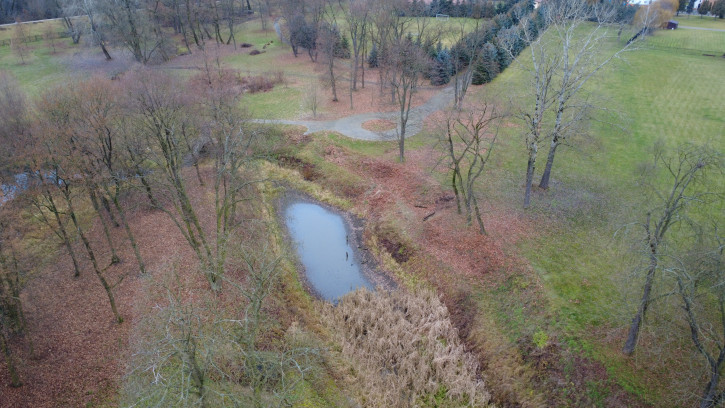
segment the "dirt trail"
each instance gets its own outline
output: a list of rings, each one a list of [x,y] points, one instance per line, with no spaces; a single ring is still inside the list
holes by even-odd
[[[386,119],[399,123],[399,112],[375,112],[353,115],[329,121],[258,119],[252,121],[258,123],[299,125],[307,127],[306,134],[322,131],[334,131],[355,139],[371,141],[385,141],[396,140],[399,130],[399,124],[395,129],[379,132],[370,131],[361,127],[364,122],[375,119]],[[406,130],[406,138],[416,135],[422,130],[425,118],[435,112],[446,108],[453,99],[454,88],[450,86],[440,91],[422,105],[411,108]]]

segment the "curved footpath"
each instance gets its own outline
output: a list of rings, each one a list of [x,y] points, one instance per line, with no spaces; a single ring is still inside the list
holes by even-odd
[[[266,124],[278,124],[299,125],[307,127],[306,134],[322,131],[335,131],[354,139],[373,141],[385,141],[396,140],[399,129],[399,111],[393,112],[377,112],[353,115],[333,120],[325,121],[301,120],[256,119],[252,122]],[[424,118],[439,110],[445,109],[453,100],[454,88],[450,85],[436,94],[422,105],[411,108],[408,122],[406,128],[406,138],[416,135],[422,130]],[[387,119],[398,123],[398,128],[386,131],[375,132],[364,129],[361,125],[367,121],[376,119]]]

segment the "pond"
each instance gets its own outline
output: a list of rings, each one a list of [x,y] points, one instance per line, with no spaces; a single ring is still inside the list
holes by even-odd
[[[312,289],[324,299],[334,303],[340,297],[360,287],[365,287],[371,290],[375,289],[374,285],[362,274],[358,255],[352,247],[350,233],[342,217],[320,205],[308,202],[293,202],[286,207],[284,212],[287,228]]]

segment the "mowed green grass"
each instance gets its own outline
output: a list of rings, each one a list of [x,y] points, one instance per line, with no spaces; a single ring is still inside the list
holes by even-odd
[[[610,334],[626,326],[635,310],[634,297],[627,301],[625,295],[639,296],[640,279],[630,277],[634,269],[633,258],[617,233],[618,228],[646,216],[631,209],[640,194],[636,187],[636,171],[641,162],[651,161],[652,146],[660,139],[672,147],[682,142],[707,143],[721,152],[725,152],[725,59],[704,56],[700,53],[683,52],[680,48],[707,50],[720,42],[725,47],[725,34],[696,30],[660,31],[646,41],[675,45],[671,47],[643,48],[626,54],[626,61],[616,61],[587,86],[594,100],[605,109],[596,116],[611,123],[591,122],[589,137],[571,141],[575,147],[558,150],[552,174],[554,182],[549,191],[535,193],[529,216],[536,229],[531,237],[521,241],[518,247],[531,264],[544,288],[548,303],[548,310],[517,319],[512,313],[510,300],[500,299],[500,320],[518,335],[544,327],[562,337],[565,342],[599,360],[621,385],[656,406],[673,406],[674,395],[685,387],[696,396],[703,384],[686,384],[670,388],[680,363],[687,369],[687,361],[673,359],[656,367],[634,365],[619,353],[620,342],[604,342],[602,333]],[[496,167],[489,178],[489,195],[520,212],[526,158],[521,127],[505,128],[497,148]],[[524,72],[513,65],[489,85],[473,94],[517,95],[526,92],[527,81]],[[548,144],[542,143],[539,151],[538,178],[544,165]],[[613,41],[602,45],[602,51],[611,51],[622,44]],[[526,49],[519,58],[530,57]],[[686,348],[691,346],[686,339],[681,343]]]
[[[725,31],[718,31],[696,30],[683,28],[675,30],[664,30],[658,31],[652,36],[647,38],[643,45],[644,47],[661,48],[681,48],[696,54],[705,53],[715,54],[717,56],[722,56],[725,52]]]
[[[64,32],[65,28],[60,20],[52,20],[50,21],[45,21],[25,23],[22,25],[26,36],[35,36],[37,35],[44,36],[48,26],[50,26],[54,33],[59,33]],[[12,39],[15,31],[15,26],[4,26],[0,28],[0,40]]]
[[[41,92],[61,83],[70,74],[65,64],[62,63],[57,55],[52,55],[49,49],[42,43],[32,43],[30,47],[29,55],[25,58],[25,64],[21,64],[21,60],[12,51],[10,47],[0,47],[0,71],[5,71],[12,74],[26,93],[32,97],[39,95]],[[65,41],[70,42],[70,40],[63,39],[58,42]]]
[[[690,16],[686,15],[674,16],[673,19],[679,22],[680,26],[700,27],[704,28],[721,29],[725,30],[725,19],[721,19],[710,16],[702,16],[696,15]]]

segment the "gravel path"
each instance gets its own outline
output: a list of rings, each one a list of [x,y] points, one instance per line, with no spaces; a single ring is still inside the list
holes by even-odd
[[[375,112],[349,116],[329,121],[269,120],[258,119],[252,121],[258,123],[300,125],[307,128],[306,134],[322,131],[335,131],[354,139],[373,141],[383,141],[396,140],[400,125],[395,129],[379,132],[370,131],[363,128],[362,124],[367,121],[375,119],[386,119],[399,123],[399,112]],[[422,130],[424,118],[439,110],[445,109],[453,99],[454,88],[449,86],[437,93],[421,106],[411,108],[408,122],[406,128],[406,138],[416,135]]]

